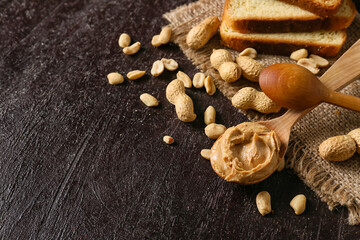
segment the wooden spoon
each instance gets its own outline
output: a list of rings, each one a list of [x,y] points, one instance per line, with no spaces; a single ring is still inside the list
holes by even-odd
[[[332,90],[339,90],[356,80],[356,79],[360,74],[360,66],[359,62],[360,58],[360,40],[359,40],[349,49],[320,77],[320,81],[328,88]],[[317,106],[313,106],[309,108],[302,111],[298,110],[289,110],[283,115],[277,118],[268,121],[258,122],[275,131],[281,142],[280,157],[284,157],[286,151],[288,146],[291,129],[294,124],[298,121],[306,114]]]
[[[293,63],[280,63],[269,66],[262,71],[259,78],[259,83],[261,88],[267,96],[271,98],[274,102],[283,107],[290,109],[302,110],[319,104],[322,102],[326,102],[360,112],[360,98],[336,92],[326,87],[315,75],[305,68]]]

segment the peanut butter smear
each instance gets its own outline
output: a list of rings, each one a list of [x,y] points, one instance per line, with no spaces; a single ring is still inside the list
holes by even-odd
[[[213,170],[222,178],[230,182],[236,182],[240,184],[251,184],[259,182],[270,176],[277,168],[280,162],[279,155],[280,147],[280,143],[274,131],[270,130],[266,127],[258,123],[246,122],[227,129],[223,135],[216,141],[211,149],[211,154],[210,159]]]

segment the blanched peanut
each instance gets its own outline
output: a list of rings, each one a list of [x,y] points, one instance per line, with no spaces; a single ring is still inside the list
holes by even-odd
[[[283,170],[285,166],[285,158],[283,157],[281,158],[280,159],[280,163],[277,169],[275,170],[279,172]]]
[[[253,58],[253,59],[257,57],[257,51],[253,48],[247,48],[243,50],[239,55],[240,56],[247,56]]]
[[[172,32],[172,30],[169,26],[165,26],[167,27],[164,27],[160,33],[159,38],[161,39],[159,39],[161,43],[162,44],[166,44],[170,41]]]
[[[314,61],[318,67],[325,67],[329,65],[329,61],[324,58],[321,57],[317,55],[311,54],[309,57],[309,59],[315,60]]]
[[[158,60],[154,62],[151,70],[151,74],[156,77],[162,74],[164,70],[164,65],[162,61]]]
[[[348,133],[349,136],[353,138],[357,146],[357,153],[359,153],[360,155],[360,128],[356,128],[358,129],[355,129]]]
[[[218,70],[221,77],[224,81],[229,82],[233,82],[237,81],[240,78],[241,74],[241,70],[237,63],[231,62],[226,62],[222,64],[221,64]]]
[[[170,59],[162,58],[161,60],[163,63],[165,68],[170,71],[174,71],[178,68],[178,64],[174,59]]]
[[[212,139],[216,139],[220,137],[226,130],[227,129],[224,125],[213,123],[212,123],[205,127],[205,132],[206,136],[207,136]]]
[[[300,194],[296,196],[291,200],[290,205],[294,210],[296,215],[300,215],[301,214],[305,211],[306,205],[306,197],[302,194]]]
[[[164,142],[170,145],[170,144],[174,143],[174,139],[170,136],[164,136],[163,139]]]
[[[301,60],[299,59],[306,58],[308,55],[308,51],[305,49],[300,49],[296,51],[295,50],[292,54],[291,52],[290,58],[296,61]]]
[[[339,136],[331,137],[326,140],[320,144],[319,149],[319,153],[322,158],[329,161],[344,161],[350,158],[355,154],[356,150],[356,143],[354,139],[350,136],[348,135],[341,135]]]
[[[272,212],[271,203],[271,198],[270,194],[266,191],[261,191],[263,192],[259,192],[256,197],[256,203],[258,210],[261,214],[263,216]]]
[[[200,88],[204,87],[204,85],[205,77],[206,77],[204,73],[198,72],[200,73],[196,73],[193,78],[193,84],[195,88]]]
[[[262,113],[275,113],[280,111],[281,107],[275,104],[270,98],[265,95],[265,93],[257,91],[256,89],[250,87],[246,87],[241,89],[233,96],[232,101],[232,105],[237,108],[245,110],[248,109],[252,109]]]
[[[218,70],[221,64],[222,64],[226,62],[232,62],[234,61],[233,57],[230,52],[224,49],[214,49],[212,55],[211,53],[210,60],[211,64],[214,68]]]
[[[188,34],[186,40],[187,45],[191,48],[197,50],[195,49],[199,49],[202,47],[214,36],[217,31],[220,24],[218,17],[214,16],[207,18],[199,24],[192,28]]]
[[[298,60],[297,64],[307,69],[314,74],[315,74],[319,73],[320,69],[317,66],[314,60],[307,58],[303,58],[299,60]]]
[[[126,55],[132,55],[136,53],[140,50],[141,43],[139,42],[137,42],[135,43],[130,46],[124,48],[123,51]]]
[[[116,72],[112,72],[107,75],[107,77],[109,84],[113,84],[112,85],[116,84],[120,84],[124,82],[124,79],[122,75]]]
[[[195,120],[196,119],[196,115],[194,112],[194,108],[192,99],[187,95],[186,96],[184,84],[181,80],[176,79],[171,82],[168,85],[166,89],[166,96],[169,102],[175,105],[176,112],[178,117],[181,121],[187,122],[191,122]]]
[[[201,154],[202,157],[208,160],[210,160],[211,150],[209,149],[202,149],[200,154]]]
[[[191,88],[192,86],[192,82],[189,76],[185,73],[181,71],[178,71],[177,75],[176,76],[178,77],[176,78],[180,80],[185,84],[183,85],[187,88]]]
[[[131,42],[131,38],[128,34],[124,33],[122,34],[121,34],[119,38],[118,43],[120,47],[124,48],[129,46]]]
[[[154,107],[159,105],[159,103],[157,99],[151,95],[147,93],[144,93],[140,95],[140,99],[146,106],[150,107]]]
[[[260,73],[264,68],[264,66],[259,62],[255,60],[250,57],[246,56],[238,56],[236,59],[237,64],[239,65],[242,71],[242,75],[247,79],[251,81],[258,82]]]
[[[163,28],[159,35],[157,35],[153,36],[152,41],[152,45],[156,47],[158,47],[162,45],[162,44],[166,44],[170,41],[172,32],[172,29],[168,26],[167,26]]]
[[[216,115],[216,111],[214,107],[212,106],[208,106],[204,113],[204,121],[206,125],[208,125],[212,123],[215,123]]]
[[[153,46],[158,47],[162,45],[160,38],[160,35],[155,35],[154,37],[153,35],[152,41],[153,42],[151,42]]]
[[[204,81],[204,84],[206,91],[209,95],[213,95],[216,91],[216,87],[213,80],[210,76],[207,76]]]
[[[135,80],[142,77],[146,73],[145,71],[136,70],[129,72],[127,75],[127,77],[131,80]]]

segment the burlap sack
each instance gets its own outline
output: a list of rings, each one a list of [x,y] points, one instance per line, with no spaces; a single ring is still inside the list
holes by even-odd
[[[360,113],[347,110],[326,104],[321,104],[301,120],[293,127],[287,157],[287,167],[293,169],[298,175],[322,200],[328,204],[330,210],[339,205],[347,206],[349,213],[348,224],[360,224],[360,157],[357,153],[349,160],[342,162],[329,162],[319,157],[318,147],[321,142],[331,136],[346,134],[351,130],[360,127]],[[218,74],[211,66],[209,59],[213,49],[226,48],[220,44],[220,38],[218,34],[202,49],[195,51],[186,46],[186,35],[191,28],[208,16],[221,16],[223,10],[224,0],[201,0],[187,5],[181,6],[165,14],[164,18],[170,21],[173,31],[172,41],[179,45],[184,54],[189,58],[198,69],[214,78],[217,87],[229,100],[241,87],[250,86],[260,89],[258,84],[242,79],[235,83],[230,84],[221,80]],[[348,32],[348,38],[344,47],[338,55],[339,56],[356,41],[360,38],[360,17],[358,13]],[[258,55],[257,59],[266,66],[281,62],[293,62],[288,56]],[[283,113],[264,115],[251,110],[243,112],[250,120],[254,121],[272,118]],[[360,97],[360,82],[357,80],[344,89],[345,93]],[[235,57],[238,52],[232,51]],[[333,63],[336,58],[330,59]]]

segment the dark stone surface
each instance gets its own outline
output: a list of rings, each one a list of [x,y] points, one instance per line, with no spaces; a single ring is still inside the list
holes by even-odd
[[[325,204],[289,170],[277,173],[261,183],[246,187],[227,183],[216,176],[207,160],[202,159],[199,154],[201,148],[209,148],[213,143],[203,133],[203,112],[210,103],[218,110],[217,122],[230,126],[246,120],[219,91],[211,98],[203,90],[191,89],[186,92],[193,98],[198,118],[194,123],[182,123],[176,118],[173,106],[165,99],[165,88],[169,81],[175,78],[175,73],[168,72],[157,78],[151,77],[149,71],[153,62],[161,57],[174,58],[179,62],[181,69],[191,76],[197,71],[176,46],[171,44],[157,48],[150,46],[151,38],[167,23],[160,15],[191,0],[169,1],[165,0],[145,1],[56,0],[44,1],[4,1],[0,2],[0,179],[0,239],[360,239],[359,227],[346,225],[347,209],[339,208],[330,213]],[[133,69],[147,69],[148,75],[139,81],[126,80],[124,84],[117,86],[109,86],[105,75],[113,70],[124,74]],[[117,44],[117,38],[123,32],[129,33],[133,39],[142,43],[142,50],[134,56],[125,56]],[[256,210],[255,195],[262,190],[270,191],[274,213],[263,218]],[[299,193],[304,193],[309,199],[304,215],[296,216],[289,207],[290,198]],[[146,108],[138,98],[144,91],[157,97],[161,103],[158,108]],[[162,142],[162,135],[172,135],[177,142],[169,147]]]

